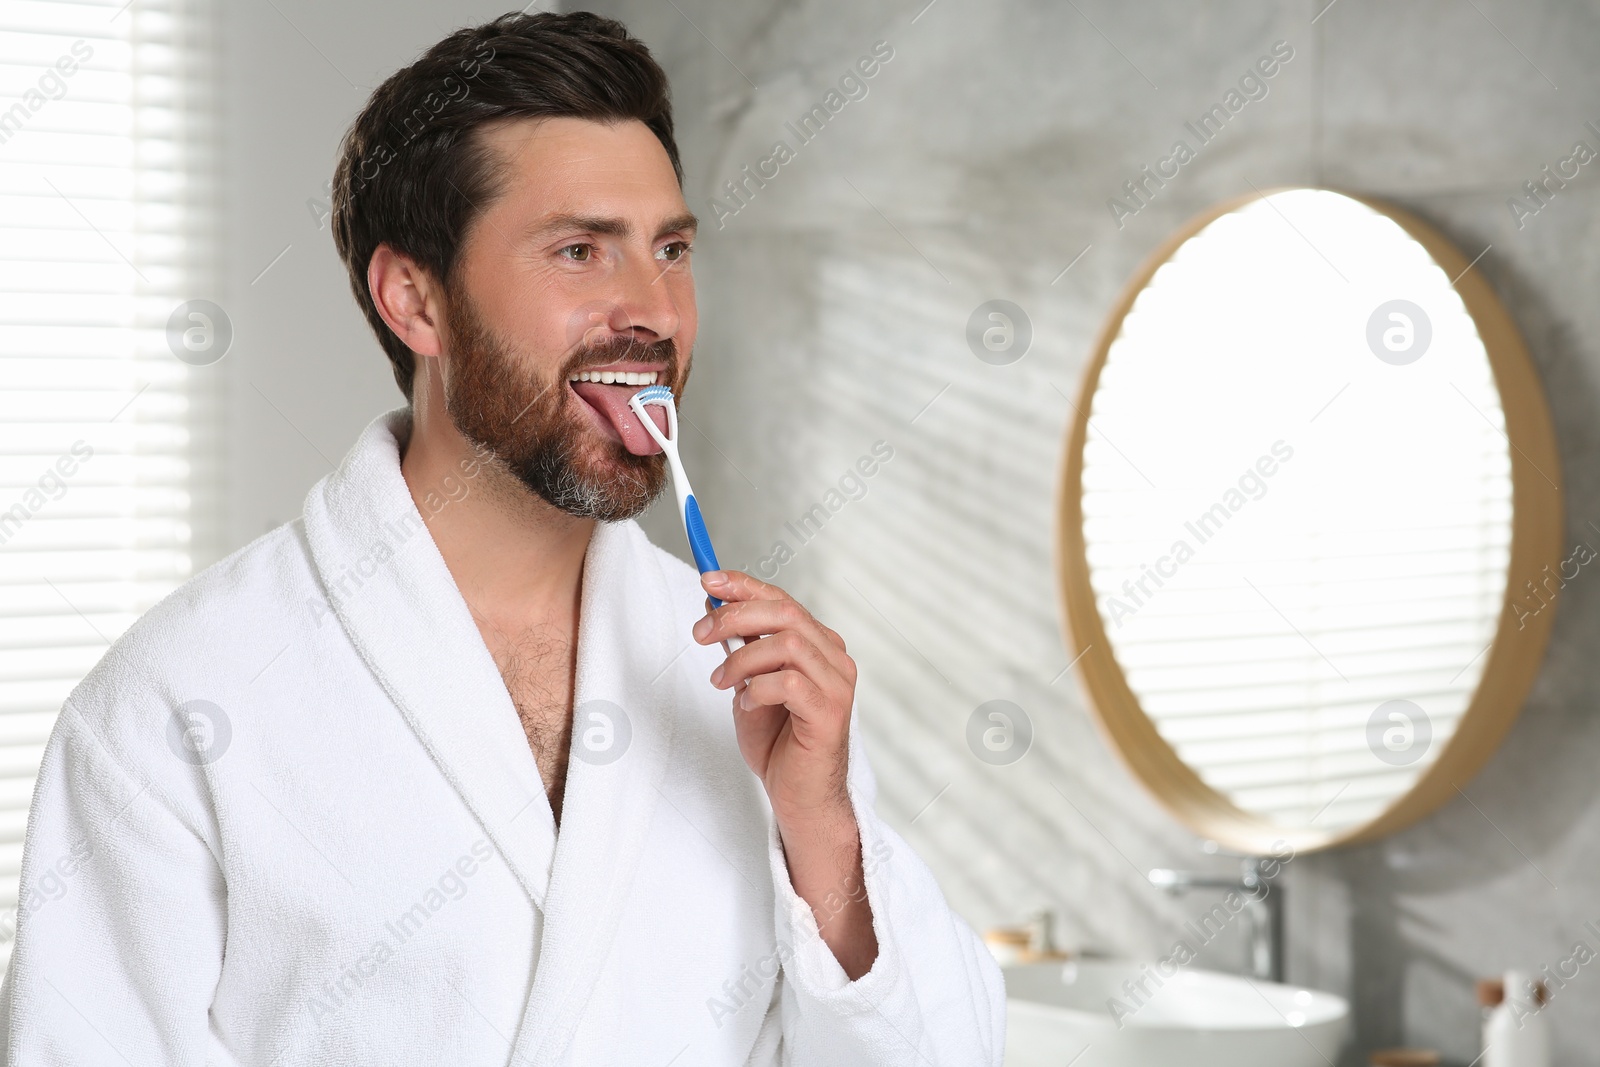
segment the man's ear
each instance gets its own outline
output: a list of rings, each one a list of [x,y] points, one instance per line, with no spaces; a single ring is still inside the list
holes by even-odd
[[[440,326],[443,320],[443,293],[435,280],[409,257],[394,250],[387,244],[380,244],[369,261],[367,280],[370,294],[381,317],[408,348],[420,356],[439,356],[445,348]]]

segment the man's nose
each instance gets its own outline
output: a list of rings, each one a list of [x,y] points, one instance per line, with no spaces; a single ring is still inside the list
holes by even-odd
[[[681,315],[672,286],[661,264],[652,257],[629,256],[613,276],[607,296],[586,303],[581,310],[583,342],[588,345],[603,343],[618,337],[626,337],[642,343],[651,343],[675,336],[681,325]]]

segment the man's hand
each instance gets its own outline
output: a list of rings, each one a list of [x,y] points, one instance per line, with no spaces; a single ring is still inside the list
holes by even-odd
[[[852,981],[868,971],[878,951],[864,886],[859,833],[847,790],[849,726],[857,674],[842,637],[819,622],[783,590],[738,571],[716,571],[701,576],[704,589],[725,603],[694,625],[694,638],[703,645],[737,636],[746,642],[710,675],[713,687],[733,690],[736,734],[743,758],[762,781],[772,806],[796,893],[811,905],[824,939]]]
[[[738,636],[746,641],[709,678],[715,688],[735,690],[735,722],[742,756],[764,784],[779,822],[807,822],[851,814],[846,785],[849,722],[857,670],[839,635],[823,625],[781,589],[739,572],[710,572],[701,579],[706,590],[726,603],[695,624],[694,636],[702,645]]]

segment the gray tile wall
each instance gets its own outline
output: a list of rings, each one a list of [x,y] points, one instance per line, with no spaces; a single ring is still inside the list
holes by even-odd
[[[1551,0],[1269,2],[949,0],[910,5],[609,0],[599,5],[649,41],[673,77],[691,206],[708,222],[696,253],[703,326],[689,403],[691,469],[726,562],[771,570],[847,638],[863,669],[860,705],[881,786],[880,808],[934,867],[954,905],[980,929],[1050,906],[1068,945],[1142,957],[1163,952],[1210,899],[1167,899],[1143,882],[1149,866],[1224,866],[1148,799],[1097,733],[1064,653],[1053,573],[1053,499],[1064,432],[1091,337],[1123,281],[1170,229],[1215,200],[1275,184],[1314,183],[1392,199],[1443,227],[1491,279],[1522,326],[1550,393],[1565,463],[1569,539],[1600,545],[1600,475],[1593,461],[1600,393],[1600,161],[1519,230],[1505,204],[1518,188],[1600,124],[1600,8]],[[1353,997],[1360,1052],[1398,1043],[1433,1046],[1462,1064],[1478,1055],[1473,980],[1511,967],[1556,966],[1600,915],[1600,730],[1591,711],[1599,689],[1600,586],[1586,574],[1567,591],[1548,661],[1521,719],[1499,754],[1458,800],[1415,828],[1374,846],[1298,858],[1288,868],[1292,978]],[[1295,50],[1269,89],[1120,228],[1105,203],[1281,39]],[[965,747],[965,723],[978,703],[1003,697],[1026,708],[1037,732],[1032,752],[1010,768],[981,765]],[[1585,967],[1548,1008],[1559,1063],[1595,1063],[1600,1036],[1600,967]],[[1023,306],[1036,332],[1027,357],[1003,368],[978,362],[963,342],[966,319],[979,303],[998,296]],[[787,129],[881,40],[894,55],[808,144]],[[880,440],[894,452],[808,540],[790,528]],[[712,198],[782,139],[795,155],[718,226]],[[1240,943],[1223,938],[1205,950],[1207,965],[1238,969]],[[668,514],[649,520],[663,544],[682,544]]]

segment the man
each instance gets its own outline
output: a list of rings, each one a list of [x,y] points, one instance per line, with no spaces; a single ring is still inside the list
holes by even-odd
[[[696,224],[685,206],[664,74],[619,24],[590,15],[512,15],[451,36],[379,88],[347,136],[335,178],[335,235],[357,298],[390,358],[409,404],[371,423],[342,465],[309,493],[304,515],[209,569],[147,614],[69,697],[45,754],[27,836],[19,930],[0,1005],[6,1063],[706,1065],[999,1064],[1004,1032],[999,970],[902,839],[873,815],[873,783],[852,723],[855,668],[842,640],[782,591],[741,573],[696,574],[647,542],[632,518],[663,489],[663,460],[625,403],[646,382],[684,388],[697,325],[690,259]]]

